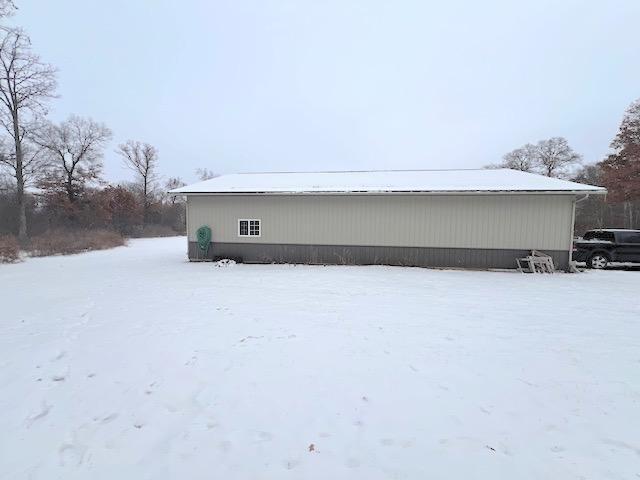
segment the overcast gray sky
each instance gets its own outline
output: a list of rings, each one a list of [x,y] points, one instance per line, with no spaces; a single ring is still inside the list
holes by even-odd
[[[605,154],[626,106],[640,95],[640,43],[638,39],[639,0],[483,0],[429,2],[424,0],[273,0],[183,1],[137,0],[16,0],[20,10],[11,22],[23,26],[32,36],[34,48],[45,60],[59,66],[60,98],[52,103],[51,116],[58,120],[74,112],[106,122],[114,131],[114,140],[106,153],[106,175],[111,181],[129,178],[112,150],[128,138],[151,142],[160,150],[161,174],[193,181],[196,167],[206,167],[217,172],[410,168],[471,168],[498,161],[505,152],[528,142],[556,135],[565,136],[587,162],[597,161]]]

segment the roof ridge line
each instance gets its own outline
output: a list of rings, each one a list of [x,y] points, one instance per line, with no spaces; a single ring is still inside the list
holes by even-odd
[[[231,175],[246,175],[269,174],[308,174],[341,173],[375,173],[398,172],[430,172],[453,171],[473,171],[496,170],[510,170],[505,168],[490,169],[480,168],[453,168],[449,169],[392,169],[370,170],[337,170],[315,171],[274,171],[252,172],[237,172],[225,174],[221,174],[220,176]]]

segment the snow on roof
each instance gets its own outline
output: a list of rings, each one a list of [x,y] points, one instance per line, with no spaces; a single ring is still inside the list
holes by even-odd
[[[477,169],[475,170],[412,170],[320,172],[244,173],[225,175],[169,191],[175,194],[294,194],[349,193],[416,193],[477,192],[481,193],[500,192],[545,192],[568,193],[607,193],[604,188],[567,181],[509,169]]]

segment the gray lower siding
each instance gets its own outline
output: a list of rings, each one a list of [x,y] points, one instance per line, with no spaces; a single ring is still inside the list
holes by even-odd
[[[194,261],[224,258],[233,258],[248,263],[285,263],[318,264],[388,265],[405,266],[473,268],[482,269],[492,268],[509,269],[516,268],[516,258],[528,255],[529,250],[462,248],[409,247],[351,246],[245,243],[212,243],[205,255],[198,247],[197,242],[189,242],[188,251],[189,259]],[[546,250],[543,252],[552,256],[557,269],[566,270],[568,266],[569,251]]]

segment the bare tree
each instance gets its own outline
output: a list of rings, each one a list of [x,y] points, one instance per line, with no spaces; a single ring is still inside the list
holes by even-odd
[[[23,156],[22,169],[22,182],[25,187],[37,184],[44,171],[46,164],[46,159],[42,148],[36,144],[28,141],[25,138],[22,143],[22,152]],[[12,178],[15,185],[20,174],[16,160],[15,149],[11,142],[7,141],[6,136],[0,139],[0,165],[6,172],[8,177]]]
[[[547,140],[542,140],[538,142],[536,146],[537,152],[537,166],[541,173],[549,177],[565,177],[570,173],[569,169],[581,162],[581,156],[572,149],[565,138],[561,137],[553,137]]]
[[[152,200],[155,183],[158,179],[156,170],[158,161],[158,153],[155,147],[147,143],[143,143],[138,141],[128,140],[126,143],[119,145],[116,151],[123,159],[124,165],[135,173],[138,178],[138,180],[143,202],[143,220],[145,224],[148,220],[148,215]]]
[[[195,173],[201,181],[203,181],[211,179],[219,176],[220,175],[211,171],[206,168],[198,168]]]
[[[186,185],[186,184],[181,178],[177,177],[170,177],[165,183],[164,190],[167,192],[171,190],[179,188]],[[168,194],[171,202],[171,204],[175,204],[178,196],[174,195]]]
[[[571,172],[571,167],[578,165],[581,161],[581,156],[572,149],[565,138],[561,137],[553,137],[549,139],[540,141],[535,145],[529,143],[504,155],[502,163],[495,165],[489,165],[484,168],[508,168],[527,172],[538,173],[551,177],[567,178]]]
[[[13,183],[8,175],[7,175],[2,171],[0,171],[0,194],[11,191],[14,189],[12,187]]]
[[[0,18],[4,18],[13,15],[13,14],[17,8],[12,0],[0,0]]]
[[[536,146],[528,143],[522,147],[516,149],[504,155],[503,160],[500,164],[495,164],[487,166],[486,168],[506,168],[528,172],[532,172],[536,165],[538,154]]]
[[[5,32],[0,42],[0,108],[0,122],[13,140],[14,151],[11,162],[11,168],[16,181],[16,191],[18,211],[18,238],[24,242],[27,235],[25,205],[25,161],[23,145],[29,126],[38,115],[46,114],[46,101],[53,97],[56,87],[55,68],[42,62],[38,56],[32,53],[30,40],[22,30],[16,29]]]
[[[112,136],[111,130],[103,124],[90,119],[73,115],[59,124],[47,123],[39,130],[34,138],[34,142],[43,148],[48,159],[47,178],[41,182],[42,186],[48,190],[63,191],[71,203],[75,202],[84,189],[86,184],[98,180],[102,171],[102,159],[105,146]]]

